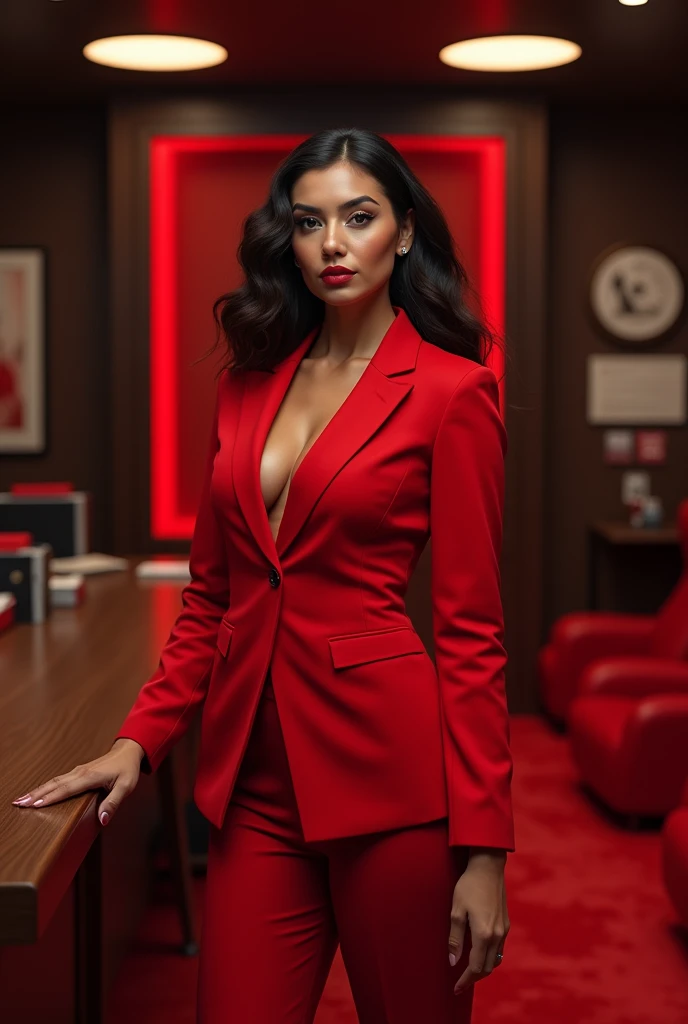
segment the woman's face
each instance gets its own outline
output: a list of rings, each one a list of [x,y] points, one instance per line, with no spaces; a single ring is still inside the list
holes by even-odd
[[[391,205],[374,178],[356,166],[343,162],[339,162],[325,169],[306,171],[294,184],[291,197],[294,222],[292,241],[294,255],[307,286],[313,294],[330,304],[343,305],[359,301],[386,286],[392,274],[396,253],[401,254],[402,244],[410,252],[413,229],[413,210],[408,211],[401,228],[397,225]],[[328,284],[322,273],[327,267],[342,266],[355,273],[350,278]]]

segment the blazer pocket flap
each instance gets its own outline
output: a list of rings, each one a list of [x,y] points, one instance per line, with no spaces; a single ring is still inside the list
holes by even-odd
[[[228,652],[234,627],[223,619],[220,624],[217,636],[217,646],[223,657],[226,657]]]
[[[391,630],[377,631],[328,638],[334,669],[342,668],[377,660],[394,657],[400,655],[425,652],[425,647],[420,637],[411,627],[399,627]]]

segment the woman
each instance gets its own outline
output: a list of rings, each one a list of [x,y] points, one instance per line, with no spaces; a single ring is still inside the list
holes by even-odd
[[[499,570],[506,443],[494,373],[484,365],[482,345],[492,337],[464,305],[465,276],[440,210],[393,146],[369,130],[323,130],[300,144],[277,169],[266,204],[247,218],[240,252],[246,283],[214,304],[231,360],[222,368],[183,605],[153,676],[143,687],[108,754],[36,788],[21,804],[42,806],[94,787],[108,789],[98,814],[105,823],[135,786],[141,770],[154,772],[202,703],[201,741],[194,797],[211,826],[197,1007],[201,1024],[291,1024],[311,1022],[339,943],[361,1024],[445,1024],[470,1021],[474,987],[500,963],[509,926],[503,879],[507,852],[514,850],[509,737]],[[430,534],[436,669],[405,611],[406,584]]]

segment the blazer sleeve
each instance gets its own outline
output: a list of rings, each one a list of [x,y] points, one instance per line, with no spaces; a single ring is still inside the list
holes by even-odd
[[[504,630],[499,560],[501,552],[507,436],[499,409],[498,382],[492,370],[480,364],[465,375],[454,390],[442,416],[432,453],[430,501],[432,614],[435,649],[442,712],[445,765],[448,792],[450,845],[497,847],[511,852],[515,851],[511,788],[513,769],[504,674],[507,655],[503,644]]]
[[[224,537],[211,503],[210,490],[214,460],[218,447],[218,415],[224,372],[218,383],[210,438],[206,453],[203,482],[189,556],[190,581],[182,591],[182,608],[161,653],[157,669],[144,685],[115,738],[132,738],[141,744],[146,754],[141,763],[141,770],[149,774],[157,769],[171,748],[187,730],[196,709],[206,695],[215,653],[220,622],[229,605],[229,570]]]

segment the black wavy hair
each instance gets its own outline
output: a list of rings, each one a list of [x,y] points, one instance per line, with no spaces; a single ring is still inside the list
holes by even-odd
[[[482,312],[478,318],[467,306],[464,298],[469,291],[480,309],[479,301],[456,254],[456,247],[443,212],[394,146],[382,136],[367,129],[337,128],[318,131],[296,146],[278,167],[273,176],[265,204],[246,216],[237,257],[246,277],[240,287],[217,298],[212,308],[218,335],[210,355],[224,339],[229,357],[218,370],[218,375],[225,369],[272,369],[296,348],[307,333],[324,320],[325,303],[309,291],[295,262],[291,241],[294,228],[291,193],[298,178],[311,169],[324,169],[340,161],[349,162],[374,177],[390,203],[399,227],[411,207],[415,212],[413,241],[408,254],[396,258],[389,284],[390,304],[402,307],[423,340],[483,364],[497,338],[495,329],[488,326]]]

